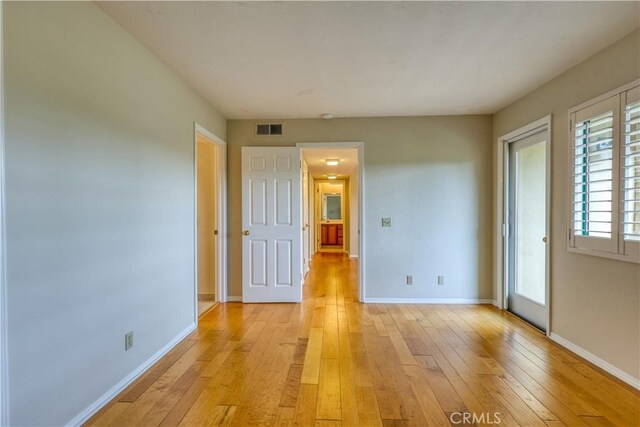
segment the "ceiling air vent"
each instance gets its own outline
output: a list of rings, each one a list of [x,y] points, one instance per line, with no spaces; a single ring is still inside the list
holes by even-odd
[[[256,124],[256,135],[261,136],[278,135],[282,135],[282,124]]]

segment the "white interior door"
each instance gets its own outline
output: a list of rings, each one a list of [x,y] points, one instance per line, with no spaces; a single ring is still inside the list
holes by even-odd
[[[301,237],[302,233],[300,151],[297,147],[242,147],[242,211],[243,233],[243,302],[300,302],[302,298],[302,252]]]
[[[509,164],[509,229],[509,268],[508,307],[510,311],[545,331],[547,324],[547,298],[546,291],[548,249],[547,238],[547,149],[547,132],[544,131],[510,144]]]

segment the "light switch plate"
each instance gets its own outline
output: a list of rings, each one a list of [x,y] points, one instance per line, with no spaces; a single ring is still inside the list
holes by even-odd
[[[382,227],[391,227],[391,218],[382,218]]]

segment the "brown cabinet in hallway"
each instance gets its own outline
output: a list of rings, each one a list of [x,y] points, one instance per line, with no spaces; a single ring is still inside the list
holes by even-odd
[[[341,246],[343,243],[343,224],[321,224],[321,245],[337,245]]]

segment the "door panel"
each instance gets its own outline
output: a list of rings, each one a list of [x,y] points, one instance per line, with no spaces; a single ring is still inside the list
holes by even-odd
[[[276,195],[275,199],[276,203],[276,225],[292,225],[292,213],[293,209],[291,197],[292,195],[292,184],[291,179],[276,179]]]
[[[547,154],[546,131],[510,144],[510,176],[509,213],[510,225],[509,248],[510,253],[508,301],[509,309],[513,312],[541,329],[546,329],[547,317],[546,302],[547,250],[546,222],[547,186]]]
[[[243,250],[243,302],[301,302],[302,262],[301,228],[302,229],[300,156],[299,149],[280,147],[243,147],[242,152]]]
[[[250,221],[251,226],[252,225],[260,224],[265,226],[267,222],[266,203],[266,179],[260,179],[256,180],[250,179],[249,184],[251,188],[250,210],[251,214]]]
[[[291,275],[293,269],[292,268],[292,240],[276,240],[276,260],[275,264],[276,268],[276,279],[275,286],[294,286]]]
[[[249,286],[253,287],[258,286],[267,286],[267,279],[266,275],[267,271],[267,241],[263,240],[250,240],[250,262],[253,268],[251,270]]]

